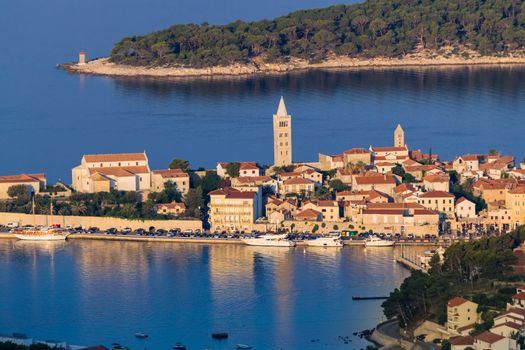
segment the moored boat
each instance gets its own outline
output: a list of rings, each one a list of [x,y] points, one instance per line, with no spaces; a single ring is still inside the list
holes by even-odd
[[[243,344],[238,344],[236,345],[237,349],[252,349],[252,346],[247,345]]]
[[[372,236],[365,240],[365,247],[390,247],[394,245],[395,243],[394,241],[386,240],[380,238],[376,236]]]
[[[178,341],[172,349],[175,350],[187,350],[187,347],[183,344],[179,342]]]
[[[24,228],[14,229],[10,231],[15,237],[21,240],[42,241],[62,241],[67,239],[67,237],[70,233],[66,230],[58,228],[52,227],[26,227]]]
[[[305,241],[307,246],[318,247],[342,247],[343,245],[340,235],[329,235],[331,236],[323,237],[319,237],[313,240],[309,240]]]
[[[253,246],[266,246],[287,247],[295,247],[296,243],[288,239],[287,234],[267,234],[252,238],[243,238],[242,240],[245,244]]]

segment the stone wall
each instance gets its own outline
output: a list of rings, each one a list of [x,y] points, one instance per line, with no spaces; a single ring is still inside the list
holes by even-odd
[[[5,225],[9,222],[19,222],[20,225],[45,225],[58,224],[63,227],[68,226],[76,227],[80,226],[85,227],[97,227],[103,230],[110,228],[122,229],[126,227],[133,229],[143,228],[147,230],[151,225],[157,229],[171,229],[178,228],[182,230],[189,229],[202,229],[202,222],[199,220],[130,220],[117,218],[107,217],[75,216],[65,216],[55,215],[51,218],[46,215],[34,215],[14,213],[6,213],[4,212],[0,214],[0,224]]]

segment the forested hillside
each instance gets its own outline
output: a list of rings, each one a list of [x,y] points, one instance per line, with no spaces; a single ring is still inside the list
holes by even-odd
[[[167,29],[143,36],[124,38],[114,46],[110,57],[113,62],[130,65],[147,66],[161,66],[182,65],[194,67],[208,67],[249,61],[257,57],[267,62],[281,62],[293,57],[305,59],[314,62],[322,61],[332,54],[366,58],[377,57],[400,57],[415,50],[419,47],[437,50],[444,46],[456,45],[469,48],[486,55],[503,55],[523,48],[525,44],[525,12],[523,0],[369,0],[359,4],[334,6],[322,9],[298,11],[272,20],[263,20],[249,23],[238,21],[220,26],[204,24],[175,25]]]

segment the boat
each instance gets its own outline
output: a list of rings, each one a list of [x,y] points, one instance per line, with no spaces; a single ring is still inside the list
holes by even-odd
[[[287,234],[267,234],[251,238],[244,238],[240,240],[248,245],[255,246],[266,246],[287,247],[295,247],[296,243],[288,239]]]
[[[42,241],[61,241],[66,240],[68,235],[71,234],[67,230],[55,227],[47,227],[27,227],[14,229],[10,231],[15,237],[21,240]]]
[[[323,237],[318,237],[317,239],[305,241],[307,246],[316,247],[342,247],[343,245],[340,235],[329,235],[331,236]]]
[[[172,349],[175,350],[187,350],[187,347],[183,344],[179,342],[178,341]]]
[[[130,350],[126,347],[121,345],[122,344],[117,343],[113,343],[111,346],[111,350]]]
[[[236,345],[237,349],[252,349],[253,347],[248,345],[242,344],[238,344]]]
[[[135,337],[140,339],[144,339],[149,337],[149,335],[144,333],[138,332],[134,334]]]
[[[227,339],[229,335],[225,332],[220,332],[216,333],[212,333],[211,337],[214,339],[220,340]]]
[[[390,247],[394,245],[395,243],[394,241],[386,240],[380,238],[375,236],[370,236],[372,237],[367,238],[365,242],[365,247]]]

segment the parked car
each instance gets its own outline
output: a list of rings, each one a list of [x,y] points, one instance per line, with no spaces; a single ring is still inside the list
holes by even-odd
[[[11,222],[8,222],[6,226],[9,228],[18,228],[19,226],[19,222],[15,221]]]
[[[122,232],[124,234],[131,233],[132,231],[132,229],[128,227],[127,227],[123,229]]]

